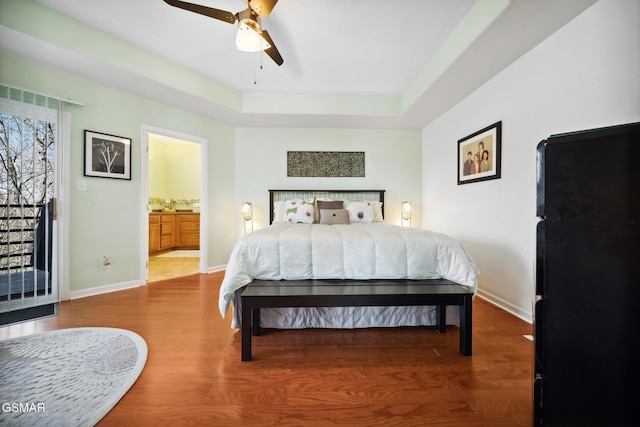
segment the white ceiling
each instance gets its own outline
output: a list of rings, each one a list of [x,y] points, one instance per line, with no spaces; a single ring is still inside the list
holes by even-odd
[[[420,128],[441,114],[592,4],[595,0],[412,0],[280,0],[264,24],[284,59],[284,64],[278,67],[266,54],[239,52],[235,47],[235,26],[173,7],[159,0],[36,0],[42,4],[203,76],[216,88],[223,88],[240,99],[238,107],[189,93],[179,81],[165,87],[134,74],[124,66],[109,68],[90,66],[91,58],[71,46],[50,43],[5,27],[0,28],[0,47],[67,69],[107,85],[145,96],[237,126]],[[192,0],[197,3],[235,13],[247,7],[243,0]],[[34,45],[49,44],[47,51],[60,50],[58,57],[33,53]],[[287,96],[294,100],[289,109],[280,101]]]
[[[241,52],[234,47],[237,26],[170,6],[161,0],[39,0],[37,1],[99,29],[205,75],[239,91],[316,92],[382,94],[401,94],[417,75],[472,6],[475,0],[444,1],[440,0],[279,0],[271,14],[262,23],[273,39],[285,62],[280,68],[266,55],[262,58],[263,68],[259,73],[260,53]],[[191,0],[191,2],[235,13],[248,7],[244,0]]]

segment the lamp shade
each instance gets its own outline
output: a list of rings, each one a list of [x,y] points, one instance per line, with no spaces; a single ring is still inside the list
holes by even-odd
[[[239,50],[247,52],[258,52],[267,49],[272,46],[258,33],[244,23],[240,23],[239,26],[236,38],[236,46]]]
[[[248,229],[253,232],[253,217],[252,202],[244,202],[241,209],[242,213],[243,221],[243,231],[246,236]]]
[[[409,219],[411,215],[411,202],[407,201],[406,201],[402,203],[402,214],[404,219]]]
[[[411,226],[411,211],[412,207],[410,201],[403,201],[401,204],[401,220],[402,226]]]
[[[247,221],[252,219],[252,206],[251,202],[244,202],[243,206],[242,207],[243,216],[246,222]]]
[[[239,14],[238,27],[236,38],[236,46],[239,50],[249,52],[255,52],[264,50],[270,48],[271,46],[262,36],[262,31],[259,17],[254,14],[249,8]]]

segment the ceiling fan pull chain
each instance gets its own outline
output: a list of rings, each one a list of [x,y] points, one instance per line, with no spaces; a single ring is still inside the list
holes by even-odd
[[[254,85],[258,84],[257,83],[257,69],[258,68],[254,69]]]
[[[259,53],[259,60],[260,58],[259,69],[262,70],[263,68],[263,55],[264,51],[262,49]],[[254,85],[258,84],[257,83],[257,71],[258,73],[257,69],[254,73]]]

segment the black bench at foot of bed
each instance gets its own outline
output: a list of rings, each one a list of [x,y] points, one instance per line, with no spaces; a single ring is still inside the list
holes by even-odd
[[[387,280],[310,280],[288,281],[275,281],[255,280],[245,287],[241,295],[242,319],[242,362],[251,360],[252,335],[260,336],[260,308],[308,307],[347,307],[370,306],[436,306],[437,330],[445,333],[446,325],[446,305],[460,305],[460,352],[466,356],[472,355],[472,307],[473,291],[469,288],[444,279],[416,280]]]

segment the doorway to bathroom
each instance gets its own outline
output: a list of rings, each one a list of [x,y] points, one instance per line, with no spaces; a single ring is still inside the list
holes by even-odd
[[[141,268],[141,278],[148,283],[206,272],[206,222],[201,219],[206,217],[205,206],[206,169],[204,163],[206,148],[206,141],[199,138],[156,128],[145,127],[143,131],[143,157],[144,181],[143,185],[144,217],[143,222],[146,226],[143,239],[146,243],[142,249],[144,264]]]

